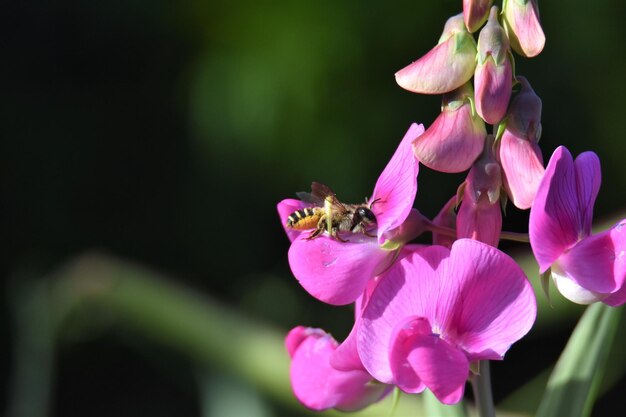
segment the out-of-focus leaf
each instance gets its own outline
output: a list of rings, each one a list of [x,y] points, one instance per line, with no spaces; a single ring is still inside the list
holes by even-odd
[[[603,375],[607,357],[611,347],[621,312],[620,308],[615,308],[599,303],[588,307],[572,335],[555,368],[548,382],[545,393],[537,413],[537,417],[557,417],[562,416],[577,417],[589,416],[598,391],[599,384]]]
[[[430,390],[426,390],[421,394],[423,403],[424,413],[427,416],[452,417],[468,417],[465,409],[464,402],[453,405],[443,405],[434,395]]]

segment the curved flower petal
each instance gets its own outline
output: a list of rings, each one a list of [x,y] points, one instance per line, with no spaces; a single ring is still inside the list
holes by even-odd
[[[359,354],[364,366],[374,378],[385,383],[393,383],[394,379],[389,356],[395,324],[404,321],[409,317],[430,317],[434,315],[435,304],[430,296],[436,290],[439,280],[436,274],[436,269],[443,259],[449,255],[449,250],[441,246],[431,246],[414,250],[398,261],[387,271],[374,291],[368,304],[363,313],[357,334],[357,346]]]
[[[458,343],[469,356],[470,361],[486,359],[501,359],[512,343],[523,337],[533,325],[536,315],[536,302],[532,286],[521,269],[512,258],[493,247],[474,240],[460,239],[453,244],[449,259],[442,274],[446,277],[438,299],[437,319],[441,326],[443,339],[451,339]]]
[[[523,210],[530,208],[537,192],[537,190],[545,172],[541,151],[537,143],[516,136],[510,131],[506,129],[500,141],[499,150],[499,157],[503,170],[504,185],[508,195],[515,206]]]
[[[376,184],[370,201],[374,202],[372,208],[377,220],[379,244],[384,242],[383,234],[388,231],[401,225],[407,217],[413,205],[417,190],[417,179],[419,164],[415,159],[412,149],[412,144],[418,137],[424,133],[424,126],[413,123],[402,140],[391,159],[379,177]]]
[[[330,362],[333,367],[339,370],[347,371],[352,370],[365,370],[357,351],[357,331],[360,321],[362,313],[370,298],[374,290],[380,281],[380,277],[376,277],[368,281],[365,291],[355,302],[355,322],[349,334],[344,341],[339,345],[334,353],[330,358]],[[401,259],[406,254],[407,248],[414,245],[406,245],[401,249],[401,253],[397,256]]]
[[[430,127],[415,141],[413,149],[416,156],[420,162],[430,168],[441,172],[452,173],[468,170],[484,148],[486,132],[485,124],[477,115],[473,115],[471,105],[465,97],[473,93],[470,86],[466,86],[444,97],[444,103],[443,110]]]
[[[296,396],[305,406],[318,411],[333,408],[337,408],[345,410],[357,410],[379,400],[389,392],[388,387],[373,382],[371,376],[365,371],[351,371],[345,372],[334,369],[329,363],[329,358],[336,348],[337,342],[329,335],[318,329],[311,329],[310,335],[302,340],[293,353],[290,374],[293,391]],[[302,333],[301,329],[296,333]]]
[[[461,14],[448,19],[440,43],[419,59],[396,73],[396,81],[400,87],[412,92],[424,94],[442,94],[454,90],[470,80],[474,71],[476,60],[476,44],[473,37],[467,31]]]
[[[539,54],[542,50],[545,44],[545,36],[539,21],[539,14],[538,7],[535,0],[529,0],[525,1],[505,1],[504,21],[513,49],[520,54],[526,57],[533,57]]]
[[[456,222],[457,238],[468,238],[483,242],[492,246],[497,247],[499,242],[502,228],[502,215],[499,203],[491,204],[488,200],[487,194],[482,194],[477,203],[468,198],[464,198],[457,215]]]
[[[304,288],[314,297],[324,302],[335,305],[344,305],[353,302],[363,293],[369,280],[387,267],[394,256],[394,252],[387,251],[380,248],[376,239],[359,234],[351,234],[348,242],[342,242],[323,236],[308,241],[305,236],[300,236],[292,243],[288,254],[289,262],[292,272]]]
[[[607,298],[611,294],[619,291],[624,287],[626,275],[626,221],[622,221],[612,228],[596,235],[589,236],[583,239],[570,250],[563,254],[558,261],[558,266],[555,270],[554,278],[560,292],[570,300],[582,304],[586,304]],[[575,285],[566,281],[568,280],[574,281]],[[576,286],[582,287],[577,290]]]
[[[559,146],[551,157],[531,208],[529,222],[529,236],[532,249],[540,268],[541,273],[545,272],[563,253],[577,242],[583,229],[583,224],[588,221],[581,218],[581,211],[576,172],[571,154],[565,147]],[[584,217],[588,218],[588,211]]]
[[[580,230],[582,234],[587,235],[591,234],[591,230],[593,215],[593,209],[599,190],[601,183],[601,170],[599,158],[595,153],[588,151],[580,154],[574,162],[579,210],[580,214]]]
[[[278,203],[277,208],[281,223],[290,241],[293,242],[302,232],[302,231],[291,229],[286,226],[288,218],[291,214],[298,210],[311,206],[311,204],[306,203],[300,200],[292,199],[285,199]]]
[[[390,353],[390,359],[395,378],[395,383],[405,392],[415,393],[423,391],[424,386],[428,387],[443,404],[455,404],[463,397],[465,383],[469,374],[469,361],[462,351],[432,332],[430,324],[423,318],[412,319],[395,332]]]
[[[472,33],[479,29],[487,19],[490,8],[494,0],[463,0],[463,14],[466,27],[470,33]]]

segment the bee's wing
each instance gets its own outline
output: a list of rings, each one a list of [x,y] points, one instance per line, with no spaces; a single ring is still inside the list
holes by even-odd
[[[325,206],[326,201],[328,200],[331,206],[330,208],[333,212],[342,214],[348,211],[347,207],[342,203],[338,200],[334,192],[327,186],[321,183],[313,182],[311,187],[313,192],[311,194],[316,201],[321,201],[321,205]]]
[[[335,194],[330,187],[318,182],[313,182],[311,186],[311,193],[303,192],[297,192],[296,194],[300,200],[313,204],[320,207],[324,207],[326,204],[326,200],[329,199],[331,206],[331,210],[340,213],[347,211],[347,208],[337,199]]]

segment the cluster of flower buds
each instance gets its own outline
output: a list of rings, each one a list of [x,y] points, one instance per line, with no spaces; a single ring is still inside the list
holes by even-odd
[[[322,330],[298,326],[287,335],[286,344],[291,360],[291,381],[295,395],[307,407],[317,410],[331,409],[356,410],[384,398],[395,386],[408,393],[419,393],[428,388],[445,405],[461,401],[467,379],[472,379],[479,360],[501,360],[508,349],[532,328],[536,315],[536,298],[527,277],[514,260],[497,248],[501,238],[524,239],[522,235],[502,231],[502,208],[510,200],[518,209],[530,209],[529,235],[525,235],[544,275],[551,271],[557,287],[571,301],[586,304],[598,301],[614,306],[626,303],[626,219],[604,233],[591,234],[592,208],[601,183],[598,156],[588,151],[575,160],[563,146],[556,150],[545,169],[538,141],[541,134],[541,100],[524,77],[514,74],[514,51],[528,58],[540,53],[545,42],[536,0],[504,0],[500,12],[491,0],[463,0],[463,13],[449,18],[437,45],[421,58],[395,74],[398,85],[414,93],[444,95],[441,113],[428,128],[413,123],[374,186],[367,208],[375,219],[375,231],[354,222],[356,212],[345,209],[353,229],[341,229],[332,205],[334,197],[313,209],[310,201],[287,199],[278,204],[279,215],[291,243],[288,256],[291,270],[305,290],[318,299],[331,305],[355,304],[355,324],[342,344]],[[413,208],[420,163],[433,170],[449,173],[468,172],[466,179],[432,222]],[[293,227],[294,218],[313,217],[305,224],[325,230],[321,233]],[[427,230],[433,233],[433,245],[418,245],[410,242]]]

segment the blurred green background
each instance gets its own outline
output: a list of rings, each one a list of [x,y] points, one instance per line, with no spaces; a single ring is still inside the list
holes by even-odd
[[[238,339],[223,308],[250,325],[250,333],[281,335],[297,324],[326,328],[341,340],[351,327],[351,309],[326,306],[310,298],[290,274],[287,259],[288,244],[275,211],[277,202],[309,187],[312,180],[328,183],[344,201],[360,201],[370,193],[379,174],[412,121],[430,124],[439,112],[440,97],[410,94],[396,85],[392,74],[433,47],[448,17],[461,11],[461,1],[331,2],[237,1],[59,1],[12,2],[5,4],[0,21],[2,51],[0,117],[0,227],[3,245],[0,323],[0,407],[18,416],[24,405],[53,416],[159,416],[298,415],[305,411],[290,402],[291,394],[280,385],[274,390],[237,367],[244,360],[185,340],[202,334],[203,319],[213,320],[222,343],[231,343],[236,356]],[[540,56],[531,60],[516,57],[517,73],[526,76],[543,101],[543,150],[546,161],[557,145],[564,144],[575,154],[592,149],[601,157],[604,182],[595,208],[598,220],[626,210],[625,134],[623,130],[626,90],[626,3],[573,1],[541,2],[541,16],[548,43]],[[510,352],[510,360],[494,365],[494,393],[498,402],[556,359],[581,309],[563,308],[572,313],[533,333]],[[153,284],[140,280],[133,299],[107,300],[107,279],[98,279],[121,259],[168,277]],[[416,207],[431,218],[453,194],[464,175],[445,175],[421,169]],[[623,402],[624,378],[597,403],[597,414]],[[505,228],[526,232],[527,214],[509,208]],[[170,286],[203,306],[216,306],[219,310],[166,301]],[[93,293],[106,295],[96,308],[76,307],[67,297],[88,298]],[[87,252],[107,255],[79,263],[80,275],[62,268]],[[176,314],[190,307],[161,331],[158,317]],[[267,357],[267,366],[287,355],[280,349]]]

